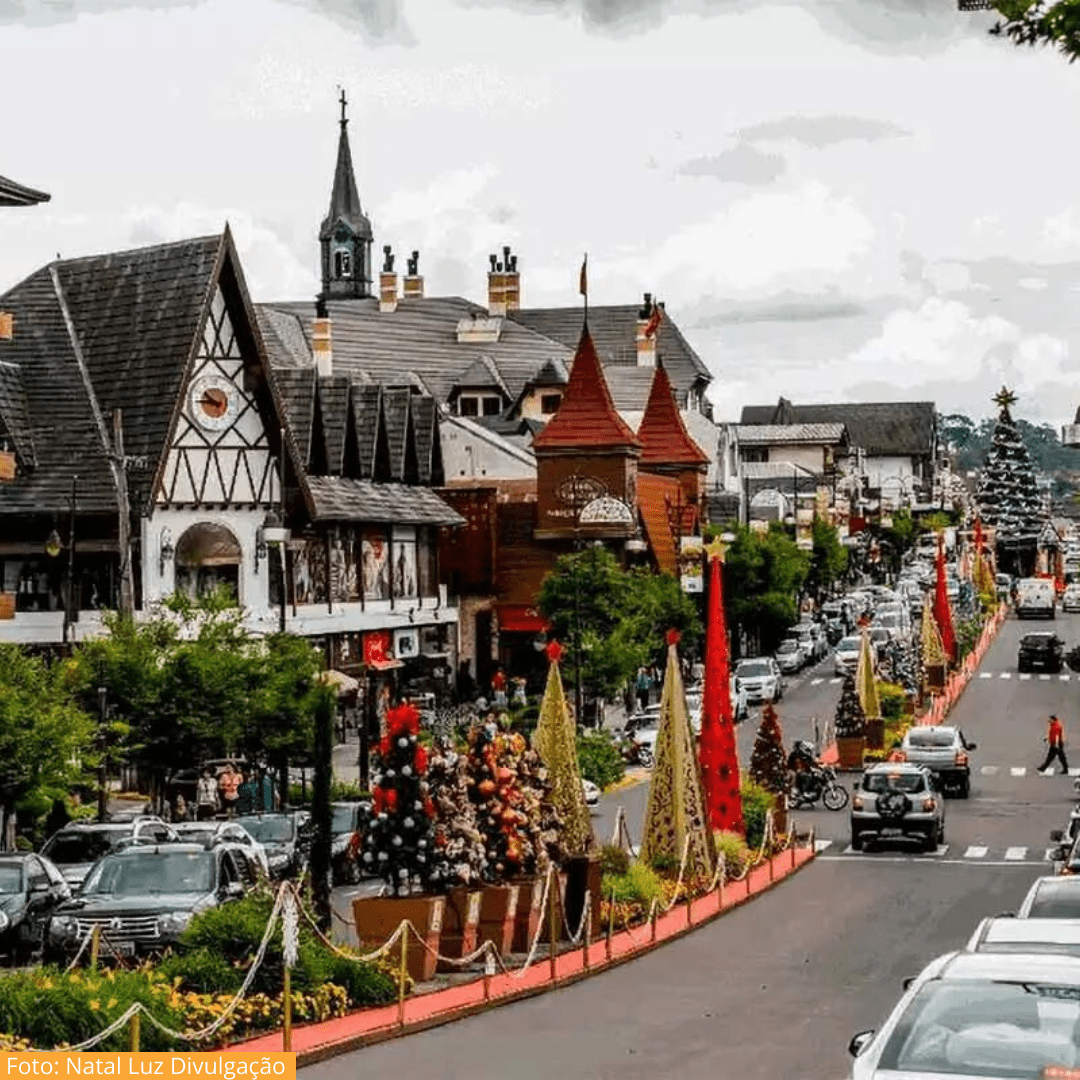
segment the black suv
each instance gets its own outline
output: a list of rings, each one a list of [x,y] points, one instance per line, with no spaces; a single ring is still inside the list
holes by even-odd
[[[1035,671],[1058,673],[1063,668],[1064,642],[1053,632],[1044,631],[1027,633],[1020,640],[1018,651],[1018,671],[1022,673]]]
[[[58,960],[75,953],[95,925],[101,928],[101,955],[124,957],[159,953],[175,943],[194,915],[244,895],[248,891],[245,877],[232,852],[222,847],[207,849],[199,845],[174,843],[154,847],[134,846],[104,856],[94,866],[77,894],[69,901],[56,908],[47,928],[46,958]]]

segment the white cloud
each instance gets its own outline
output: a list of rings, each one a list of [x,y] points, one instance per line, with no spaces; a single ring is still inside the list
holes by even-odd
[[[946,261],[928,263],[923,269],[923,277],[930,285],[940,293],[969,291],[972,287],[971,274],[968,266],[963,263]]]
[[[1029,291],[1041,291],[1046,289],[1049,283],[1044,278],[1028,277],[1017,279],[1016,286]]]

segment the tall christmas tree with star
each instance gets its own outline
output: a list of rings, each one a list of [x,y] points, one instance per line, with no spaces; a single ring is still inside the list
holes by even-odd
[[[982,521],[995,526],[998,562],[1019,573],[1031,572],[1038,537],[1045,515],[1036,484],[1035,470],[1030,455],[1009,409],[1017,400],[1016,395],[1003,386],[993,399],[999,410],[990,448],[982,472],[976,497]]]

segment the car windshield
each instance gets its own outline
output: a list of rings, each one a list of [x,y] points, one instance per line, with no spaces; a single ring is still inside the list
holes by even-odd
[[[1080,1037],[1075,1030],[1080,1019],[1080,987],[997,982],[948,982],[933,980],[919,989],[884,1048],[877,1068],[907,1073],[959,1075],[967,1077],[1034,1078],[1046,1075],[1044,1070],[1052,1065],[1072,1069],[1080,1062]]]
[[[871,773],[864,776],[862,786],[863,790],[874,793],[882,793],[888,791],[898,791],[906,793],[912,793],[924,790],[924,777],[917,773]]]
[[[778,653],[788,653],[799,652],[800,646],[798,642],[790,640],[784,640],[779,646],[777,650]]]
[[[1036,893],[1027,915],[1031,918],[1070,919],[1080,918],[1080,889],[1054,883],[1048,883],[1041,886]]]
[[[356,806],[334,806],[332,812],[331,832],[340,833],[354,831],[356,827]]]
[[[178,830],[185,842],[198,843],[210,843],[214,838],[216,831],[215,826],[188,826],[180,825]]]
[[[16,894],[22,892],[22,866],[18,863],[6,862],[8,863],[0,863],[0,894]]]
[[[860,647],[860,638],[856,637],[848,637],[841,640],[837,647],[837,652],[858,652]]]
[[[888,630],[882,626],[878,626],[871,629],[871,640],[877,641],[878,640],[884,640],[888,638]]]
[[[295,832],[295,823],[291,817],[251,817],[244,819],[243,826],[256,841],[263,842],[286,842],[293,839]]]
[[[102,856],[109,853],[128,833],[118,830],[106,832],[80,833],[56,833],[44,846],[41,853],[58,866],[92,863]]]
[[[900,617],[897,613],[886,613],[875,616],[875,620],[876,624],[881,627],[895,627],[899,625]]]
[[[737,674],[741,677],[750,677],[767,676],[771,674],[771,669],[768,663],[763,661],[751,661],[740,662],[737,669]]]
[[[981,943],[978,947],[978,951],[994,953],[1020,953],[1024,954],[1037,953],[1066,954],[1080,957],[1080,943],[1075,942],[1065,943],[1046,941],[1029,941],[989,941]]]
[[[1028,635],[1022,639],[1022,646],[1026,648],[1049,649],[1052,645],[1054,638],[1048,635]]]
[[[215,872],[215,858],[210,852],[144,852],[137,856],[115,855],[104,858],[95,867],[81,889],[83,895],[106,894],[116,896],[136,896],[165,893],[207,893],[213,891]]]
[[[944,729],[935,729],[930,726],[918,729],[912,729],[908,732],[907,741],[909,746],[915,748],[937,748],[950,747],[954,744],[955,734],[952,730]]]

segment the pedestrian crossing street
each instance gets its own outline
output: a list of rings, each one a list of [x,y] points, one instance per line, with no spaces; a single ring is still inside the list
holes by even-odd
[[[843,846],[844,842],[820,839],[815,841],[815,850],[819,858],[830,860],[849,858],[887,859],[891,857],[902,859],[918,858],[953,863],[980,863],[984,865],[1035,864],[1045,864],[1052,861],[1051,853],[1053,849],[1040,847],[1012,846],[996,849],[982,845],[970,845],[962,849],[948,844],[940,844],[935,852],[912,856],[901,848],[875,849],[868,851],[856,851],[849,845]]]
[[[1067,683],[1071,681],[1071,673],[1065,672],[1055,674],[1045,673],[1019,673],[1011,671],[1002,671],[1000,672],[979,672],[976,677],[980,680],[989,680],[993,679],[1004,680],[1030,681],[1034,680],[1045,682],[1055,681]],[[839,676],[816,676],[808,680],[810,686],[817,686],[827,682],[831,685],[839,685],[843,682],[843,678]],[[1080,682],[1080,674],[1078,674],[1078,682]]]

